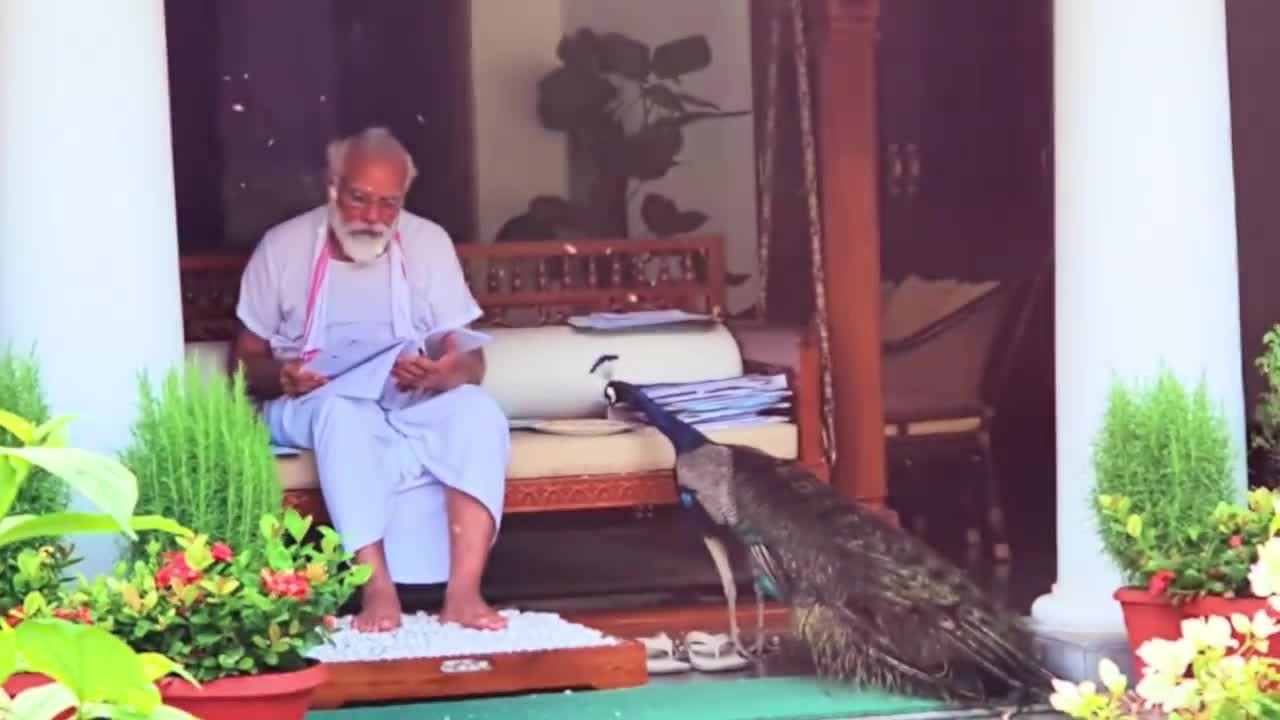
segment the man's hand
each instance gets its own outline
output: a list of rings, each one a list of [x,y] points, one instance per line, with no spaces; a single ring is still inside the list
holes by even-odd
[[[453,336],[445,336],[443,343],[445,351],[439,360],[434,360],[424,355],[405,355],[398,358],[392,369],[392,374],[401,390],[435,391],[444,392],[471,381],[471,368],[466,354],[458,352]]]
[[[281,364],[280,382],[283,392],[288,395],[297,396],[308,393],[326,383],[329,379],[303,368],[303,362],[299,360],[293,360]]]

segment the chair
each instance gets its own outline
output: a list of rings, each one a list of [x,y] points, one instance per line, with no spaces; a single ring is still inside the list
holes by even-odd
[[[1044,267],[1032,277],[995,283],[965,303],[902,337],[886,340],[883,347],[883,387],[887,451],[891,473],[910,482],[924,463],[961,459],[975,466],[974,484],[967,496],[974,520],[965,531],[970,552],[977,550],[982,538],[983,515],[993,557],[999,563],[1011,559],[997,469],[991,451],[991,429],[998,401],[1048,269]],[[917,533],[924,534],[923,520],[913,525]]]

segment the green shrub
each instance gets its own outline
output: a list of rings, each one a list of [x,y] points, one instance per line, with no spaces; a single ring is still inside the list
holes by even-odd
[[[1213,512],[1220,503],[1240,501],[1234,479],[1234,450],[1227,419],[1213,406],[1203,380],[1192,393],[1169,372],[1165,370],[1152,385],[1138,388],[1115,384],[1094,452],[1095,483],[1091,502],[1104,546],[1130,583],[1140,578],[1145,562],[1140,546],[1121,524],[1110,522],[1105,506],[1114,498],[1125,498],[1128,512],[1141,515],[1152,545],[1174,555],[1205,537],[1214,524]]]
[[[197,365],[189,361],[183,373],[171,369],[158,393],[144,373],[140,379],[140,405],[131,446],[122,454],[122,462],[138,477],[138,514],[155,514],[174,519],[188,528],[238,548],[255,546],[261,539],[258,523],[263,514],[280,512],[282,495],[268,433],[247,393],[242,371],[229,378],[221,373],[203,374]],[[130,548],[135,556],[146,543],[141,541]]]
[[[48,421],[50,417],[38,364],[33,353],[20,356],[7,347],[0,357],[0,408],[39,424]],[[66,482],[36,467],[21,488],[11,510],[11,514],[45,514],[65,510],[69,504],[70,496]],[[61,540],[61,538],[39,538],[0,550],[0,571],[11,566],[23,549],[36,549],[43,545]],[[0,427],[0,446],[15,447],[21,445],[12,434]]]

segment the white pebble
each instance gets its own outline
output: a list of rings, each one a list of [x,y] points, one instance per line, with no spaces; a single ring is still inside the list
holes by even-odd
[[[308,657],[324,662],[338,662],[467,656],[517,653],[570,648],[610,646],[620,642],[595,629],[569,622],[553,613],[506,610],[500,613],[507,621],[507,628],[501,631],[488,631],[465,628],[455,623],[441,624],[435,616],[424,613],[403,616],[401,626],[394,631],[386,633],[361,633],[351,630],[351,617],[341,617],[329,643],[313,649]]]

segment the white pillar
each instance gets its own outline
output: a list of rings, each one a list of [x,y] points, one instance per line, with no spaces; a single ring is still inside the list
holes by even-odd
[[[115,452],[127,445],[136,404],[138,371],[158,373],[181,361],[183,348],[163,0],[97,1],[0,0],[0,341],[24,351],[35,343],[54,414],[76,414],[71,442],[101,452]],[[113,550],[109,539],[76,539],[91,570],[100,566]]]
[[[1223,0],[1058,0],[1055,4],[1056,286],[1057,516],[1058,576],[1052,593],[1035,602],[1033,616],[1051,629],[1122,632],[1120,609],[1110,595],[1121,580],[1097,539],[1088,498],[1093,482],[1091,455],[1113,378],[1152,380],[1163,363],[1188,384],[1204,378],[1229,419],[1239,453],[1239,484],[1244,487],[1244,420],[1225,11]]]

